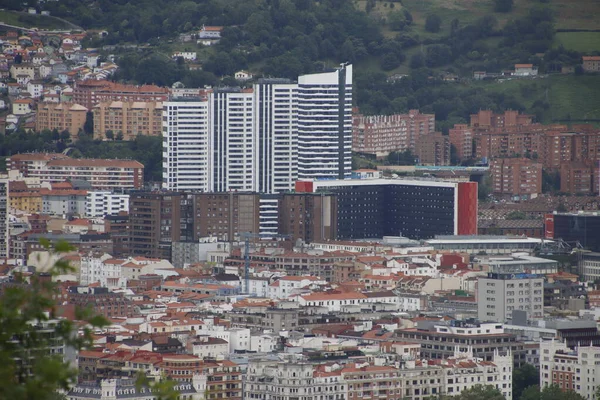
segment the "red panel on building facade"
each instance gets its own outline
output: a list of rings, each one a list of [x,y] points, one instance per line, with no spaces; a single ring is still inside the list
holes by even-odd
[[[545,231],[544,238],[549,239],[554,239],[554,215],[552,214],[546,214],[545,217],[544,221]]]
[[[308,193],[312,193],[313,191],[313,182],[309,181],[297,181],[295,184],[295,191],[297,192]]]
[[[478,186],[477,182],[460,182],[458,185],[458,226],[457,235],[477,235],[478,204]]]

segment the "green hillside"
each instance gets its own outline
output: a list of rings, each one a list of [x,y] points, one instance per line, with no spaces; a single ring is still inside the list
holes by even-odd
[[[599,126],[600,120],[600,92],[596,89],[600,87],[600,75],[587,75],[583,76],[567,75],[553,75],[544,79],[526,80],[514,80],[498,82],[477,82],[475,86],[508,96],[513,96],[530,111],[537,112],[542,122],[548,123],[555,122],[567,123],[592,122]]]
[[[21,12],[6,10],[0,10],[0,22],[10,25],[26,28],[55,29],[74,29],[78,27],[68,22],[52,16],[48,16],[37,14],[30,14]],[[1,25],[0,29],[2,29]]]
[[[598,51],[599,32],[556,32],[557,29],[599,29],[600,2],[596,0],[513,0],[512,9],[500,12],[495,0],[222,0],[218,1],[190,0],[62,0],[43,3],[45,9],[86,29],[106,29],[109,33],[105,39],[95,39],[88,44],[94,47],[134,43],[146,45],[134,50],[115,50],[120,67],[114,79],[140,83],[170,85],[179,80],[189,87],[208,85],[235,85],[232,75],[243,68],[259,76],[296,78],[300,74],[317,72],[349,61],[355,65],[355,105],[368,114],[405,112],[414,108],[436,113],[440,129],[445,130],[454,123],[467,121],[470,114],[484,107],[499,111],[510,108],[535,114],[539,120],[600,119],[600,112],[593,87],[599,87],[595,76],[554,76],[545,79],[497,82],[473,82],[473,71],[498,72],[513,68],[516,63],[531,63],[537,65],[542,75],[558,72],[564,67],[574,67],[581,63],[581,56]],[[204,25],[223,26],[222,39],[215,46],[205,47],[192,41],[181,43],[178,35],[196,32]],[[191,69],[182,60],[172,61],[171,56],[175,50],[196,51],[201,68]],[[447,82],[448,77],[459,82]]]

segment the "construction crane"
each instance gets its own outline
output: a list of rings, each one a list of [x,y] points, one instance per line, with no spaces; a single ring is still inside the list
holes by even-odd
[[[245,293],[249,295],[249,281],[250,259],[250,239],[287,239],[291,238],[291,235],[283,234],[264,234],[258,233],[244,232],[240,233],[240,237],[244,242],[245,246],[244,253],[244,269],[245,289]]]

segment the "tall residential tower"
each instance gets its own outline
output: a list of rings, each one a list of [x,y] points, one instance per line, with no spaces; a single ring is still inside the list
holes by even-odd
[[[336,178],[348,178],[351,174],[352,120],[352,65],[346,65],[333,72],[305,75],[298,77],[298,178],[303,179]]]

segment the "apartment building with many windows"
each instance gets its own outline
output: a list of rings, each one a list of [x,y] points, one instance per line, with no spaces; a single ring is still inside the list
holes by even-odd
[[[163,188],[176,191],[200,191],[205,192],[212,191],[209,181],[212,167],[209,163],[209,145],[210,129],[209,125],[211,110],[211,104],[205,96],[194,100],[163,102]]]
[[[490,272],[487,277],[479,277],[477,284],[477,298],[478,318],[482,321],[494,321],[503,323],[513,318],[513,311],[522,311],[526,313],[528,319],[542,319],[544,315],[544,278],[540,275],[509,271]]]
[[[163,106],[161,102],[151,101],[147,102],[137,101],[114,101],[110,102],[100,102],[92,109],[94,125],[94,139],[112,139],[109,137],[112,132],[113,139],[122,134],[122,140],[134,140],[138,135],[151,136],[160,136],[162,129]]]
[[[38,105],[36,116],[36,131],[49,130],[68,131],[72,140],[76,140],[79,132],[84,126],[86,119],[88,109],[76,103],[59,103],[43,102]]]
[[[57,183],[69,180],[83,180],[89,182],[92,188],[108,190],[123,189],[138,189],[143,187],[144,167],[140,162],[132,160],[90,159],[75,159],[59,154],[48,154],[39,153],[35,154],[18,154],[7,158],[7,170],[18,170],[24,177],[39,178],[41,182]]]
[[[331,72],[298,76],[298,175],[300,179],[338,178],[351,177],[352,123],[352,64]]]
[[[210,191],[222,192],[227,191],[250,191],[255,190],[253,160],[254,141],[253,128],[253,93],[251,89],[222,88],[209,93],[209,100],[211,107],[209,144],[209,164],[212,170],[208,177]]]
[[[422,114],[417,110],[411,110],[406,114],[383,115],[367,116],[357,113],[353,114],[353,133],[352,150],[356,152],[371,154],[381,157],[386,157],[390,152],[410,150],[414,151],[418,138],[423,135],[427,135],[434,132],[435,128],[435,114]]]

